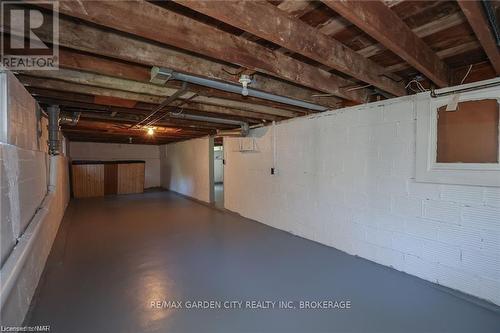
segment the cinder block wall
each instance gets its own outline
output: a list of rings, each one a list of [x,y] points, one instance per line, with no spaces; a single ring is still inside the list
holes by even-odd
[[[269,225],[422,278],[500,304],[500,188],[419,183],[415,181],[415,162],[416,126],[413,97],[404,97],[387,101],[324,113],[320,115],[286,121],[276,126],[276,176],[270,173],[273,159],[272,142],[272,127],[253,130],[251,134],[256,140],[257,152],[238,152],[239,138],[225,138],[225,208]]]
[[[46,144],[47,136],[46,121],[37,115],[37,107],[35,101],[11,73],[0,71],[0,145],[0,180],[1,192],[0,209],[1,265],[0,314],[2,325],[18,326],[22,324],[37,285],[69,199],[69,183],[66,156],[48,156]]]
[[[0,113],[0,121],[6,125],[2,132],[0,144],[0,172],[1,204],[0,208],[1,220],[1,264],[3,264],[15,245],[16,241],[23,233],[38,207],[42,201],[47,191],[48,179],[47,156],[42,139],[38,134],[47,131],[37,116],[37,106],[35,101],[20,82],[9,72],[0,72],[0,81],[2,81],[0,95],[3,104]]]

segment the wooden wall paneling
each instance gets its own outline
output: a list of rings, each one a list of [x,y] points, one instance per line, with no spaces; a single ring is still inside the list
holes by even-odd
[[[118,194],[137,193],[142,193],[144,189],[145,165],[144,163],[125,163],[118,165]]]
[[[118,164],[113,163],[111,164],[104,164],[104,194],[107,195],[113,195],[117,194],[118,184]]]
[[[100,164],[88,164],[84,165],[72,165],[72,175],[73,193],[76,198],[80,198],[100,196],[104,196],[104,165]]]

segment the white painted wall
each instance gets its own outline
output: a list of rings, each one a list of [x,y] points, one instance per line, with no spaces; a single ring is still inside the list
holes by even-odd
[[[48,176],[46,140],[44,136],[48,131],[37,118],[37,103],[10,71],[0,71],[0,118],[2,122],[0,140],[0,228],[1,226],[0,265],[4,263],[11,251],[17,238],[21,236],[47,192]]]
[[[213,138],[205,137],[161,146],[161,157],[162,161],[161,165],[162,187],[181,194],[206,202],[211,202],[212,193],[212,188],[211,184],[213,159]]]
[[[214,151],[214,182],[218,183],[222,183],[223,181],[223,151],[221,150],[216,150],[218,151]]]
[[[415,97],[403,97],[396,99],[319,114],[280,123],[276,128],[277,175],[271,175],[272,159],[272,128],[255,129],[250,134],[256,138],[258,152],[238,152],[239,138],[225,138],[225,208],[266,224],[422,278],[500,304],[500,187],[442,185],[415,182]]]
[[[20,326],[23,322],[42,273],[70,197],[69,188],[68,161],[64,156],[52,156],[50,160],[50,170],[49,190],[40,205],[24,232],[18,239],[18,243],[6,259],[0,271],[2,286],[0,293],[1,304],[0,315],[2,319],[2,325],[9,326]]]
[[[0,185],[1,192],[0,203],[1,268],[0,273],[0,315],[3,326],[18,326],[22,324],[37,285],[69,199],[69,185],[67,159],[63,156],[51,157],[47,155],[46,139],[47,133],[46,122],[37,116],[37,106],[34,100],[12,74],[0,71],[0,119],[4,121],[0,127]]]
[[[0,178],[1,182],[0,186],[1,194],[0,200],[1,232],[1,265],[6,260],[15,244],[16,239],[22,235],[46,194],[48,182],[47,175],[47,155],[43,152],[23,149],[12,145],[0,143],[0,158],[1,162],[0,171]]]
[[[129,144],[103,143],[81,142],[70,142],[70,155],[73,160],[145,160],[145,188],[156,187],[161,186],[160,179],[160,151],[159,146],[155,145]]]

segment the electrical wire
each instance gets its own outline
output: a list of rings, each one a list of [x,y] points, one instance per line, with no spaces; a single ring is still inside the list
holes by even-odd
[[[372,85],[370,84],[366,84],[368,85],[359,86],[350,88],[350,89],[345,90],[345,92],[348,92],[357,90],[369,87]]]
[[[179,107],[181,111],[177,114],[181,114],[182,113],[184,109],[183,106],[189,103],[189,101],[199,96],[198,93],[196,93],[194,94],[188,98],[182,101],[181,102],[177,107],[178,109]],[[163,119],[169,115],[169,112],[165,112],[165,113],[154,119],[150,121],[145,125],[143,126],[150,126],[158,122]]]
[[[465,75],[461,81],[460,84],[463,84],[466,78],[467,78],[471,71],[473,65],[472,63],[469,67],[469,68]]]
[[[421,83],[414,79],[413,79],[408,82],[408,84],[404,87],[409,89],[416,93],[425,92],[428,90],[426,89],[425,89]],[[416,86],[418,90],[418,91],[412,88],[412,84],[413,82]]]
[[[243,68],[237,72],[233,73],[224,68],[222,68],[223,71],[229,74],[234,76],[238,76],[246,70],[246,68]]]

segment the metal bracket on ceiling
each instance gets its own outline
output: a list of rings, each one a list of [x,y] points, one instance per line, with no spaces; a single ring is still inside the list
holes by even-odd
[[[173,70],[169,69],[162,69],[158,67],[154,66],[151,70],[150,75],[151,73],[150,82],[152,83],[164,85],[165,84],[171,79],[173,78],[174,72]]]

